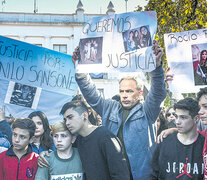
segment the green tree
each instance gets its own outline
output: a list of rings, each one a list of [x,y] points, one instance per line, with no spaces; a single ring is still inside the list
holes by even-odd
[[[164,34],[174,32],[193,30],[205,28],[207,27],[207,1],[205,0],[149,0],[147,5],[143,8],[139,6],[137,6],[137,11],[145,10],[146,11],[156,11],[157,13],[157,21],[158,25],[156,37],[155,37],[160,43],[160,44],[164,50],[165,49],[164,44]],[[164,65],[164,69],[166,70],[168,66],[166,57],[164,54],[163,59]],[[170,99],[168,95],[164,103],[167,106],[171,105]],[[192,96],[192,94],[184,94],[185,97],[190,96]]]
[[[190,30],[201,29],[207,27],[207,1],[205,0],[153,0],[149,0],[148,4],[144,7],[144,9],[139,6],[138,5],[137,10],[154,11],[158,12],[157,13],[157,20],[158,24],[157,35],[156,37],[160,42],[164,49],[164,39],[163,35],[167,33],[185,31]]]

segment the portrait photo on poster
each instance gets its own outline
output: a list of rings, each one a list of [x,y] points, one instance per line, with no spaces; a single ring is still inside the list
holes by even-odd
[[[102,53],[103,41],[103,37],[93,37],[95,38],[90,38],[80,39],[80,45],[79,43],[80,48],[80,52],[81,56],[79,63],[80,64],[101,64],[102,62]]]
[[[122,33],[123,40],[125,52],[128,52],[147,47],[152,46],[152,42],[151,35],[149,29],[149,25],[145,26],[143,26],[133,29],[128,30]]]
[[[193,66],[194,78],[194,82],[195,86],[202,85],[207,85],[207,43],[202,43],[204,44],[195,44],[191,45],[192,57]]]
[[[10,81],[7,92],[5,100],[5,103],[21,106],[35,109],[36,108],[38,103],[41,90],[41,88],[31,86],[15,82]]]

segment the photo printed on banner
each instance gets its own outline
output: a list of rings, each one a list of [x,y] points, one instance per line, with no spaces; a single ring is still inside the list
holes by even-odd
[[[34,87],[27,85],[10,81],[7,92],[5,100],[5,103],[13,104],[16,105],[30,108],[35,109],[36,109],[39,99],[39,97],[41,92],[41,88],[35,87]]]
[[[94,38],[90,38],[80,39],[80,52],[81,56],[79,64],[101,64],[102,62],[102,51],[103,41],[103,37],[96,37]]]
[[[203,43],[205,44],[195,44],[191,45],[192,57],[193,64],[194,80],[195,86],[200,85],[207,85],[207,43]]]
[[[141,27],[134,29],[129,30],[122,33],[124,46],[125,50],[125,52],[128,52],[147,47],[152,46],[152,42],[151,35],[149,30],[149,26],[141,26]]]

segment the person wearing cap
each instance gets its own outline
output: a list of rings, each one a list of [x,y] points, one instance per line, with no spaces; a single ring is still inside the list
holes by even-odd
[[[79,155],[78,150],[72,146],[76,138],[76,136],[72,135],[68,130],[66,126],[64,121],[60,121],[54,125],[52,129],[52,133],[53,139],[56,149],[56,151],[51,152],[49,157],[45,157],[50,164],[50,166],[48,167],[38,167],[37,174],[36,172],[35,180],[56,179],[84,179],[84,175],[81,161]]]

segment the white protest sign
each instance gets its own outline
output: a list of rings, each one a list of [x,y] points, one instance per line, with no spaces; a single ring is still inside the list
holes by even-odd
[[[195,30],[182,32],[165,34],[164,37],[166,53],[168,64],[170,68],[170,73],[174,75],[173,81],[169,83],[169,87],[172,92],[179,93],[189,93],[198,92],[200,88],[207,86],[207,29],[198,29],[200,30]]]
[[[81,56],[79,61],[76,67],[76,72],[91,72],[95,73],[108,72],[133,72],[142,71],[149,72],[155,69],[156,65],[156,59],[154,54],[152,50],[152,43],[155,33],[156,35],[157,21],[157,17],[156,12],[152,11],[145,11],[143,12],[134,12],[121,14],[117,14],[108,16],[95,17],[85,24],[82,29],[82,33],[80,41],[80,52]]]

